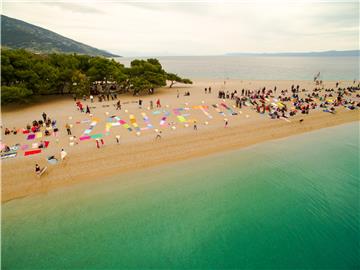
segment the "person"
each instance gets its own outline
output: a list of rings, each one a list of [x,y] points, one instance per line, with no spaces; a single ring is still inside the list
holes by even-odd
[[[205,88],[205,94],[207,94],[207,88]]]
[[[5,128],[5,135],[9,135],[11,133],[9,129],[7,128]]]
[[[160,99],[158,99],[156,103],[157,107],[157,108],[161,108],[161,106]]]
[[[45,146],[43,141],[41,140],[38,146],[38,148],[44,148]]]
[[[57,127],[54,127],[53,132],[53,133],[56,138],[58,135],[58,131],[59,131]]]
[[[179,90],[177,90],[177,98],[179,98]]]
[[[15,127],[14,127],[12,131],[12,132],[15,136],[17,133],[17,131]]]
[[[118,102],[116,104],[116,110],[121,110],[121,104],[119,99]]]
[[[42,116],[44,120],[44,122],[46,122],[47,116],[45,112],[44,113],[43,111]]]
[[[142,107],[142,101],[143,100],[139,99],[138,103],[139,105],[140,110]]]
[[[66,151],[63,149],[61,149],[60,156],[61,156],[61,160],[64,160],[67,155]]]
[[[90,115],[90,110],[88,104],[86,107],[86,114],[89,113]]]
[[[100,139],[102,146],[104,146],[104,140],[102,138]]]
[[[91,94],[90,96],[90,100],[92,104],[94,99],[94,98]]]
[[[96,146],[99,150],[100,146],[99,143],[99,139],[96,139]]]
[[[228,125],[228,120],[226,118],[225,123],[225,127],[224,125],[225,129]]]
[[[75,102],[76,100],[76,94],[73,94],[73,98]]]
[[[150,104],[150,108],[152,111],[153,107],[153,101],[151,99]]]
[[[121,143],[120,142],[120,135],[116,135],[116,138],[115,136],[117,144]]]
[[[67,122],[65,126],[68,134],[68,135],[72,135],[71,131],[71,127],[70,126]]]
[[[157,132],[157,134],[155,138],[157,141],[157,139],[161,139],[162,138],[161,135],[162,131],[158,131],[160,132]]]
[[[193,125],[194,130],[197,130],[197,123],[198,122],[194,121],[194,127]]]
[[[210,95],[211,93],[211,87],[209,85],[208,92]]]
[[[40,174],[41,170],[40,166],[37,164],[35,166],[35,170],[36,174]]]

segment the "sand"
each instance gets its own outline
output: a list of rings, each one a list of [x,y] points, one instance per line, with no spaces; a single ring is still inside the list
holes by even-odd
[[[124,108],[120,111],[115,110],[114,101],[100,103],[96,101],[92,104],[88,101],[83,103],[97,107],[91,111],[99,121],[91,134],[104,133],[106,120],[111,115],[117,115],[129,123],[129,114],[134,114],[140,127],[145,126],[141,116],[141,111],[146,113],[154,127],[162,131],[162,140],[155,140],[156,133],[153,129],[142,131],[138,137],[134,131],[130,132],[120,126],[111,128],[110,135],[104,137],[105,146],[97,150],[94,140],[80,141],[78,145],[70,146],[68,136],[64,127],[66,123],[73,124],[72,133],[79,138],[84,130],[88,128],[88,124],[76,124],[77,120],[92,119],[87,115],[76,110],[72,98],[65,97],[35,105],[19,108],[2,108],[2,127],[11,127],[22,128],[35,119],[41,119],[41,115],[44,110],[51,119],[56,119],[61,132],[58,143],[55,137],[50,136],[50,146],[38,155],[24,157],[20,150],[17,158],[2,160],[2,202],[41,193],[87,181],[100,181],[109,176],[174,161],[188,159],[243,147],[266,141],[285,137],[345,123],[360,120],[358,110],[350,111],[340,107],[335,115],[325,113],[320,109],[312,110],[309,115],[297,115],[288,122],[283,120],[272,120],[268,116],[260,115],[248,106],[236,111],[240,114],[235,116],[218,114],[213,108],[208,108],[213,120],[209,118],[199,110],[191,109],[196,105],[209,105],[222,102],[217,97],[217,91],[224,88],[229,91],[245,89],[273,88],[276,84],[279,93],[281,89],[289,89],[292,84],[299,84],[301,89],[313,89],[314,85],[312,81],[247,81],[233,80],[227,81],[225,86],[222,80],[208,81],[197,81],[191,86],[176,85],[171,89],[167,88],[159,89],[153,96],[142,96],[143,109],[139,109],[137,103],[131,103],[139,98],[128,95],[119,96]],[[155,102],[159,97],[164,108],[172,113],[166,121],[177,129],[159,125],[162,115],[154,115],[147,108],[151,99]],[[188,119],[196,119],[198,130],[194,131],[191,123],[188,128],[179,123],[172,112],[172,108],[190,107]],[[2,136],[2,142],[8,145],[29,143],[23,134]],[[46,156],[55,155],[60,161],[60,151],[63,147],[68,153],[66,160],[54,165],[47,163]],[[48,167],[46,173],[40,178],[35,175],[34,170],[35,163]],[[204,94],[204,87],[212,86],[212,95]],[[335,82],[326,82],[324,87],[335,87]],[[120,144],[116,144],[115,135],[121,135]],[[228,119],[230,125],[224,129],[224,118]],[[341,87],[352,85],[352,82],[342,82]],[[232,106],[235,102],[226,99],[226,105]],[[191,96],[183,96],[184,91],[191,91]],[[176,97],[178,90],[181,97]],[[305,119],[301,124],[298,119]],[[106,104],[110,107],[101,107]]]

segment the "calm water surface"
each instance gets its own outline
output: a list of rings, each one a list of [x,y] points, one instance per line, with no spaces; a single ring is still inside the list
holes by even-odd
[[[233,79],[256,80],[313,80],[314,75],[321,71],[321,80],[359,80],[359,57],[306,57],[262,56],[180,56],[176,57],[156,57],[163,66],[166,71],[179,74],[181,76],[188,77],[192,79],[222,79],[226,78]],[[121,63],[129,67],[131,61],[135,58],[116,58]],[[142,59],[150,58],[149,56]]]
[[[2,206],[2,269],[142,269],[146,268],[195,269],[356,269],[360,268],[359,224],[360,216],[359,191],[359,123],[353,123],[271,142],[260,144],[244,149],[162,166],[133,173],[124,174],[108,179],[9,202]]]

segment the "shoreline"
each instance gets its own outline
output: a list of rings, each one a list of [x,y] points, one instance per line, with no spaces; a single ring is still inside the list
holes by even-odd
[[[206,156],[231,150],[237,150],[260,143],[284,138],[338,125],[360,121],[358,111],[342,111],[334,115],[330,115],[320,112],[315,112],[307,118],[303,123],[299,123],[300,115],[293,118],[291,123],[280,120],[274,120],[250,123],[243,126],[236,126],[225,129],[208,130],[195,134],[176,134],[162,139],[158,142],[150,143],[146,141],[135,144],[131,142],[118,145],[110,145],[98,152],[92,153],[86,148],[81,149],[70,156],[65,162],[53,167],[48,166],[48,174],[40,179],[33,175],[32,169],[25,165],[30,161],[23,159],[14,162],[2,162],[2,174],[3,178],[1,203],[38,194],[46,193],[53,190],[91,181],[100,181],[105,178],[134,170],[138,170],[189,159]],[[4,179],[13,178],[8,174],[15,169],[20,170],[19,175],[32,175],[28,178],[20,177],[16,183],[4,183]]]

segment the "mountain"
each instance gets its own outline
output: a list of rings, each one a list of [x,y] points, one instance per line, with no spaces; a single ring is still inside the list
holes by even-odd
[[[229,53],[225,55],[232,56],[284,56],[288,57],[291,56],[312,57],[318,57],[322,56],[327,57],[337,57],[346,56],[359,57],[360,55],[360,50],[346,50],[342,51],[330,50],[332,51],[312,52],[294,52],[274,53]]]
[[[117,57],[117,55],[101,50],[95,48],[73,40],[43,28],[16,19],[1,15],[1,46],[16,49],[26,49],[38,53],[71,53],[84,54],[94,56],[113,57]]]

